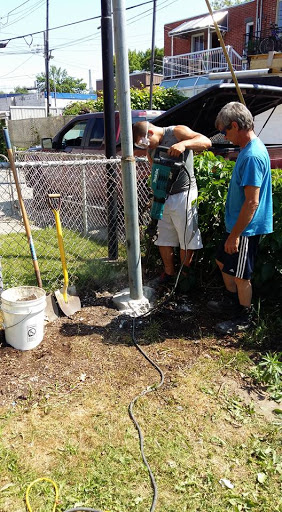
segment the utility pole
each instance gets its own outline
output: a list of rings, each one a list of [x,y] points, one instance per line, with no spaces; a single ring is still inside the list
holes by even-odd
[[[47,111],[47,117],[49,116],[50,112],[50,106],[49,102],[50,94],[49,70],[49,0],[46,0],[46,30],[44,36],[44,44],[45,66],[45,72],[46,78],[45,82],[46,86]]]
[[[131,116],[128,53],[125,34],[126,21],[125,20],[125,0],[113,0],[114,38],[115,42],[116,70],[118,101],[121,128],[122,166],[122,175],[125,221],[128,264],[128,269],[130,289],[130,298],[134,300],[140,300],[143,296],[142,282],[140,240],[139,233],[138,210],[136,172],[135,160],[133,152],[132,120]]]
[[[113,36],[111,0],[101,0],[101,25],[102,47],[103,83],[105,143],[105,152],[107,159],[116,158],[116,142],[114,92],[114,78],[113,55]],[[107,164],[107,200],[108,222],[108,255],[110,259],[118,259],[118,254],[117,214],[117,179],[116,164]]]
[[[152,98],[153,88],[154,68],[155,47],[155,32],[156,12],[156,1],[158,0],[154,0],[153,9],[153,14],[152,35],[151,53],[150,68],[150,89],[149,106],[150,111],[152,108]]]

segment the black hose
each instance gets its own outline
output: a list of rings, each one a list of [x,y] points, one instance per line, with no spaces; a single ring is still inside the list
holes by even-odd
[[[144,396],[149,393],[158,389],[163,385],[164,381],[164,374],[160,367],[153,361],[137,343],[135,337],[135,318],[133,318],[132,331],[132,339],[133,343],[137,349],[150,364],[156,369],[159,374],[161,378],[159,384],[153,387],[146,388],[131,401],[129,405],[129,415],[133,422],[138,432],[139,439],[140,445],[140,449],[143,461],[148,470],[153,490],[153,498],[150,510],[150,512],[154,511],[156,506],[158,494],[157,485],[153,474],[144,452],[144,438],[140,427],[133,413],[133,409],[134,405],[140,397]]]
[[[77,508],[68,509],[64,512],[79,512],[77,511],[82,512],[102,512],[101,510],[93,509],[94,508],[80,507],[75,507]]]

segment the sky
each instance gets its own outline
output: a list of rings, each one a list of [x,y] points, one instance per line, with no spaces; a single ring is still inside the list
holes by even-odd
[[[101,0],[49,0],[49,48],[51,52],[50,64],[67,71],[68,75],[83,80],[89,88],[89,70],[91,70],[92,85],[95,91],[96,79],[102,78],[101,29]],[[16,86],[34,87],[36,75],[45,72],[44,47],[44,39],[43,32],[46,28],[46,12],[47,0],[9,0],[9,2],[1,2],[0,11],[0,43],[9,41],[5,48],[0,49],[0,91],[7,93],[12,92]],[[153,1],[143,0],[124,0],[126,24],[125,31],[128,49],[142,51],[151,48],[152,38],[152,23]],[[163,30],[164,24],[184,19],[208,12],[205,0],[157,0],[156,11],[155,46],[163,48]]]

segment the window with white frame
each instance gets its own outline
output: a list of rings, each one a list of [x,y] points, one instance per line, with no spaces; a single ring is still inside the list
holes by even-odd
[[[254,22],[249,22],[247,23],[246,24],[246,42],[251,41],[253,39],[254,33]]]
[[[204,49],[204,34],[202,33],[200,34],[198,34],[192,35],[191,40],[191,52],[196,52],[203,51]]]

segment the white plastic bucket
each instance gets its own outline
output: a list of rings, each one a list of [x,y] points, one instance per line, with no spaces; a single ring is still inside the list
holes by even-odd
[[[2,304],[3,319],[4,319],[3,325],[5,330],[5,338],[7,343],[13,347],[20,350],[28,350],[34,348],[42,341],[44,332],[44,312],[46,304],[46,292],[42,289],[38,287],[28,286],[21,286],[8,289],[2,292],[1,300]]]

